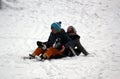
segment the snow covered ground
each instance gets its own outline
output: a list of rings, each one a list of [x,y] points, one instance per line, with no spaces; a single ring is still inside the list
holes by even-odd
[[[0,12],[0,79],[120,79],[120,23],[120,0],[3,0],[3,8]],[[39,40],[42,41],[46,41],[48,38],[50,31],[50,24],[57,21],[62,21],[62,28],[66,29],[69,25],[74,25],[77,30],[78,33],[81,37],[81,41],[82,45],[94,56],[90,56],[86,57],[83,55],[78,56],[70,58],[71,57],[61,59],[53,60],[42,62],[39,62],[35,60],[24,60],[23,61],[22,56],[26,56],[30,53],[32,53],[37,46],[35,42]]]

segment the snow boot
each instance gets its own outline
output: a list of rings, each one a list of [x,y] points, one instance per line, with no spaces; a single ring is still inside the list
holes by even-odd
[[[36,59],[34,58],[36,57],[31,54],[29,54],[29,59]]]
[[[44,55],[42,54],[39,56],[34,57],[37,58],[35,59],[39,61],[43,61],[48,58]]]

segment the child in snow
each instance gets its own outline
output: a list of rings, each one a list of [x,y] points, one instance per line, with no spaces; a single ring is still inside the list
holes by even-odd
[[[62,56],[62,52],[63,54],[64,50],[70,48],[68,47],[72,47],[72,43],[73,45],[71,38],[66,34],[68,33],[65,33],[64,29],[61,29],[61,22],[55,22],[51,24],[51,32],[49,38],[47,42],[43,42],[37,41],[38,48],[36,48],[36,50],[31,54],[29,54],[30,58],[30,59],[35,58],[36,55],[38,59],[39,56],[39,60],[50,59],[48,58],[54,57],[58,55]]]
[[[73,26],[69,26],[67,29],[67,33],[69,37],[73,40],[73,45],[76,55],[79,55],[81,52],[86,56],[89,54],[81,44],[79,38],[80,40],[80,37],[77,33],[75,28]],[[78,48],[75,48],[76,47]]]

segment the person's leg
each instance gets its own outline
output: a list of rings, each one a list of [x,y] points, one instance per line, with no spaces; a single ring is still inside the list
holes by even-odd
[[[40,54],[44,52],[41,48],[37,47],[39,48],[34,49],[36,50],[30,55],[35,56],[39,56]]]
[[[81,51],[80,54],[81,52],[86,56],[89,54],[81,44],[79,40],[80,39],[75,40],[74,42],[77,47],[77,52],[78,50]]]
[[[47,60],[48,59],[57,55],[61,55],[60,51],[59,50],[52,47],[48,48],[48,50],[43,54],[44,58],[45,56]]]
[[[81,54],[81,51],[77,48],[74,49],[74,50],[77,56]]]

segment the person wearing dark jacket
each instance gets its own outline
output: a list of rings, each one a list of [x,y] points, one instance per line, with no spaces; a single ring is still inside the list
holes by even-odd
[[[80,40],[80,37],[77,33],[75,28],[73,26],[69,26],[67,29],[67,33],[69,37],[73,40],[73,47],[76,54],[77,55],[79,55],[81,52],[86,56],[89,54],[81,44],[79,38]],[[72,53],[72,55],[73,55],[73,54]]]
[[[62,57],[62,53],[67,49],[68,49],[68,48],[73,46],[72,40],[71,39],[64,30],[64,29],[61,28],[61,22],[55,22],[51,24],[51,32],[47,42],[43,42],[37,41],[38,48],[31,54],[29,54],[30,58],[35,58],[36,55],[38,59],[39,56],[39,60],[45,59],[49,59],[56,56],[61,55]]]

